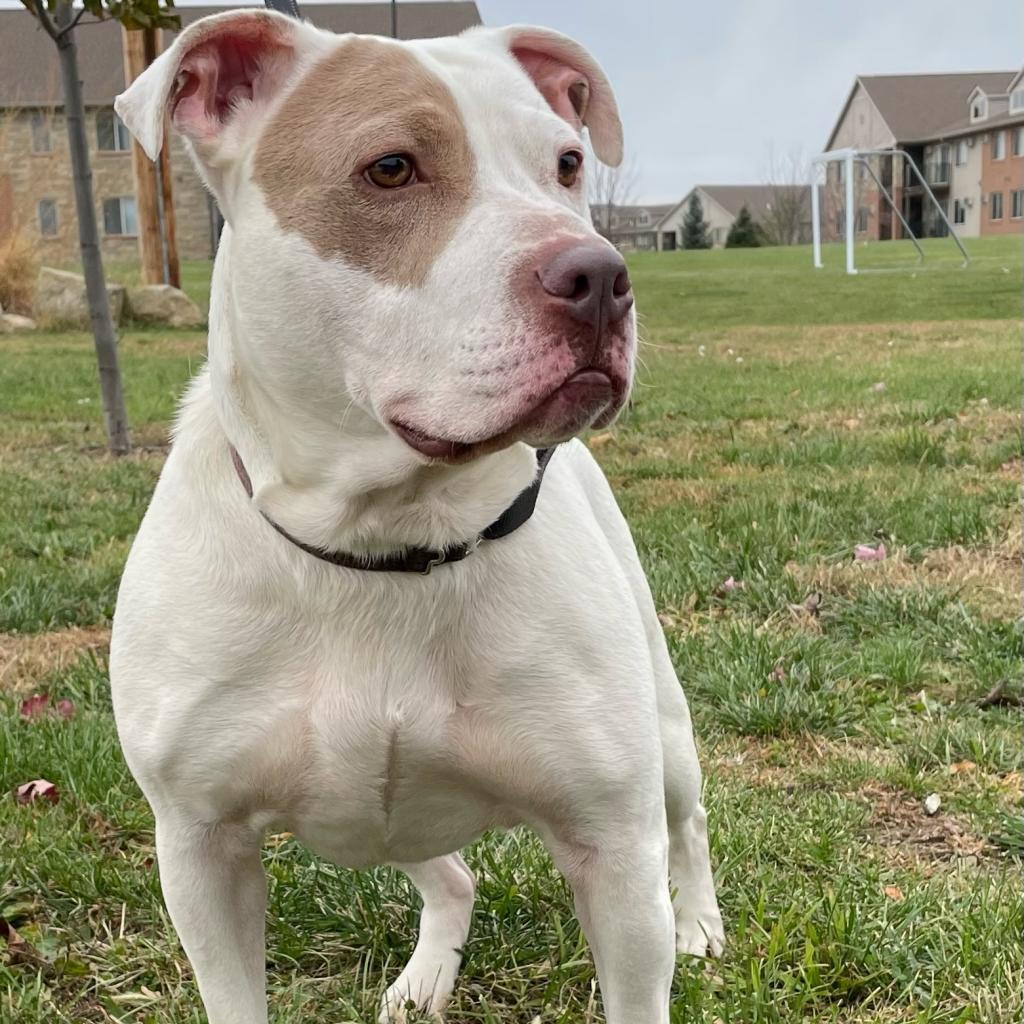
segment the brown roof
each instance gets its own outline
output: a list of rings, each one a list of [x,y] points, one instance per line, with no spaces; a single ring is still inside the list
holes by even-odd
[[[862,85],[898,143],[930,140],[947,126],[968,119],[968,97],[978,85],[988,94],[1003,94],[1018,71],[1001,71],[859,76],[828,139],[825,149],[830,149],[858,85]]]
[[[755,220],[761,220],[770,209],[772,203],[782,194],[792,193],[809,201],[809,185],[757,184],[755,185],[699,185],[695,187],[704,193],[734,217],[738,215],[742,207],[746,206]]]
[[[56,47],[25,8],[0,10],[0,37],[3,41],[3,58],[0,62],[0,107],[59,107],[62,101]],[[76,31],[84,98],[87,105],[110,105],[115,95],[124,89],[120,26],[114,22],[90,23],[83,19]],[[399,37],[408,39],[452,35],[481,22],[476,2],[417,2],[399,4],[397,19]],[[389,31],[389,5],[384,3],[364,4],[349,3],[323,4],[303,3],[301,7],[304,16],[318,26],[332,31],[387,35]],[[184,24],[228,8],[211,6],[176,8]]]

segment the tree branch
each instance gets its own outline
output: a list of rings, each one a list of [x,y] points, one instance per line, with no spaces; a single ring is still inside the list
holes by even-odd
[[[87,13],[84,5],[78,12],[70,23],[60,29],[54,39],[58,40],[71,31],[72,31],[86,13]]]
[[[25,0],[26,4],[30,10],[36,17],[40,24],[47,33],[54,41],[58,41],[59,35],[58,30],[43,6],[42,0]]]

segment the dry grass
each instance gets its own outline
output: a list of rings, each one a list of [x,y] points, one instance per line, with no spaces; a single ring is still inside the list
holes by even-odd
[[[996,544],[974,548],[951,546],[929,550],[920,561],[911,560],[904,549],[892,550],[884,562],[828,564],[820,562],[807,567],[792,563],[786,568],[810,590],[849,595],[860,589],[874,590],[890,587],[914,587],[936,585],[956,590],[965,604],[984,616],[1011,619],[1020,616],[1022,608],[1022,575],[1024,563],[1024,543],[1021,521],[1015,520]]]
[[[0,634],[0,693],[23,696],[36,691],[45,680],[66,668],[88,652],[103,654],[109,646],[110,629],[102,626],[74,627],[52,632],[36,634]]]

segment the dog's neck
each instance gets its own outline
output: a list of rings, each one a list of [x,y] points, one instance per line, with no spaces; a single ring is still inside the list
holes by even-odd
[[[235,446],[252,481],[254,502],[261,511],[290,534],[314,548],[378,556],[408,547],[441,548],[469,541],[496,519],[532,481],[536,471],[536,452],[522,443],[461,465],[427,464],[355,402],[339,413],[339,422],[326,422],[300,409],[281,409],[267,389],[242,372],[236,357],[239,327],[223,297],[224,269],[220,255],[214,276],[210,318],[209,361],[212,398],[226,443]]]

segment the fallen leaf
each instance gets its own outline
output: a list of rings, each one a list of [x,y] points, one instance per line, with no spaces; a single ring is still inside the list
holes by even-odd
[[[884,887],[883,891],[886,897],[896,902],[901,902],[905,899],[904,894],[900,887],[895,885],[889,885]]]
[[[742,589],[743,585],[742,581],[738,581],[731,575],[719,585],[716,591],[717,595],[722,595],[731,593],[737,590]]]
[[[29,720],[45,716],[49,710],[49,697],[45,695],[34,694],[22,701],[20,707],[20,714],[22,718]]]
[[[819,591],[814,591],[804,601],[802,606],[804,610],[814,617],[818,616],[823,600],[823,594]]]
[[[949,767],[949,774],[959,774],[972,772],[978,767],[975,763],[969,760],[964,760],[953,763]]]
[[[883,381],[879,381],[872,385],[870,390],[875,393],[884,393],[887,389],[887,384]]]
[[[930,793],[925,799],[923,803],[925,814],[931,817],[937,814],[941,806],[941,797],[936,793]]]
[[[44,779],[37,779],[18,786],[16,790],[16,798],[19,803],[26,804],[42,799],[54,804],[59,801],[59,791],[56,785]]]
[[[857,545],[854,550],[854,561],[877,561],[886,560],[887,553],[884,541],[876,547],[864,544]]]
[[[592,448],[602,447],[614,439],[612,433],[602,433],[589,438],[588,441],[588,446]]]

